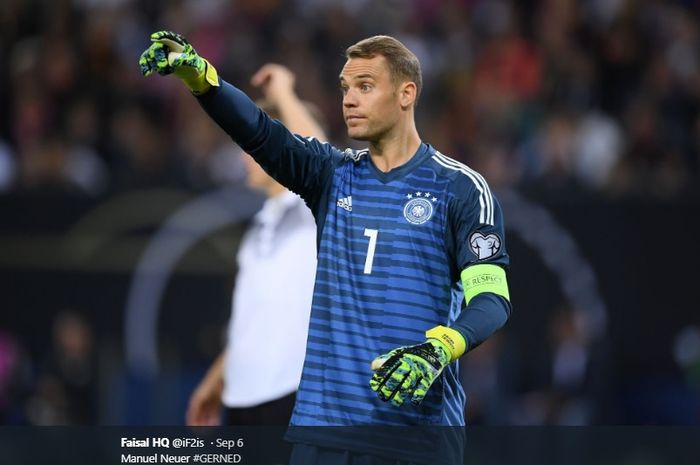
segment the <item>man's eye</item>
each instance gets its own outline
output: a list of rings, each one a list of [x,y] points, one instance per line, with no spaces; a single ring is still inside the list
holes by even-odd
[[[366,92],[368,92],[371,88],[372,87],[368,84],[362,84],[361,87],[361,91]]]
[[[343,95],[347,94],[348,90],[348,88],[346,87],[340,87],[340,91],[342,95]]]

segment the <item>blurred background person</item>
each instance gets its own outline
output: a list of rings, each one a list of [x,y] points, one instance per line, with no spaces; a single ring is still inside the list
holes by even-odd
[[[239,268],[235,285],[226,348],[213,364],[190,398],[186,419],[188,425],[219,425],[222,403],[225,408],[224,423],[231,425],[287,425],[291,416],[303,365],[316,264],[316,227],[314,218],[302,199],[272,179],[250,156],[246,155],[247,185],[266,194],[266,201],[242,240],[237,258]],[[325,135],[310,108],[301,102],[294,91],[295,78],[289,69],[277,64],[266,64],[252,77],[251,84],[262,89],[265,99],[260,106],[272,117],[280,120],[296,133],[325,140]],[[275,341],[274,347],[260,344],[260,334],[265,334],[267,340]]]
[[[97,416],[97,359],[95,354],[92,327],[82,315],[69,308],[58,313],[53,322],[53,344],[39,371],[34,392],[28,403],[28,416],[30,423],[38,425],[88,425],[95,424]]]
[[[15,336],[0,327],[0,425],[7,424],[11,425],[26,424],[27,420],[24,406],[31,389],[32,368],[24,348]]]

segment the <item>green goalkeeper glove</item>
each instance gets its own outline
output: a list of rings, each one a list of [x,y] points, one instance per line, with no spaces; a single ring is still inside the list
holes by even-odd
[[[429,388],[449,363],[459,358],[466,350],[466,343],[462,335],[453,329],[442,326],[438,326],[426,332],[427,341],[421,344],[397,348],[374,359],[371,366],[375,372],[370,381],[370,388],[377,393],[381,400],[388,401],[397,406],[403,405],[406,400],[410,400],[413,405],[419,405],[426,395]]]
[[[197,95],[203,94],[213,86],[219,87],[218,75],[214,67],[205,59],[198,55],[192,46],[185,38],[176,33],[168,31],[159,31],[151,35],[152,45],[142,53],[139,62],[140,70],[145,77],[151,75],[154,71],[161,75],[172,74],[181,79],[192,92]]]

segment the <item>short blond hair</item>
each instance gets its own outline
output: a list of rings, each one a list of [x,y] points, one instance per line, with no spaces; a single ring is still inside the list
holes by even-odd
[[[414,104],[417,104],[422,88],[422,74],[419,60],[414,53],[409,50],[403,43],[393,37],[384,35],[377,35],[362,40],[351,46],[346,49],[345,55],[347,59],[356,58],[370,59],[380,55],[385,58],[389,68],[392,79],[397,84],[404,81],[409,81],[415,83],[416,87],[416,98]]]

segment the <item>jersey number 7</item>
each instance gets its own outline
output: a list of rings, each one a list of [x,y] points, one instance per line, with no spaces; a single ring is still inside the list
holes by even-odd
[[[366,228],[364,231],[364,236],[369,237],[369,241],[366,259],[364,269],[364,274],[371,274],[372,270],[373,260],[375,252],[378,233],[378,230]]]

